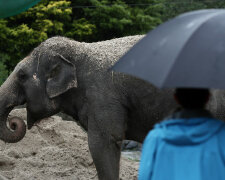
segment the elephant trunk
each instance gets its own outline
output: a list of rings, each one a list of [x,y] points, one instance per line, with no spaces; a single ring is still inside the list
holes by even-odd
[[[0,139],[6,142],[11,143],[15,143],[21,140],[25,136],[26,132],[26,126],[23,120],[17,117],[10,118],[7,126],[7,122],[8,116],[12,109],[16,106],[21,104],[25,101],[19,90],[17,83],[15,81],[16,78],[13,78],[13,74],[11,74],[11,75],[0,88]]]

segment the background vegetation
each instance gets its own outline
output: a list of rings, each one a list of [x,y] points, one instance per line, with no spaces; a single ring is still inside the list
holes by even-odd
[[[3,82],[15,65],[31,51],[35,47],[43,41],[50,37],[58,35],[65,36],[75,39],[75,40],[88,42],[99,41],[119,37],[138,34],[144,34],[161,23],[181,13],[197,9],[212,8],[225,8],[225,0],[75,0],[43,0],[31,9],[16,16],[5,19],[0,19],[0,84]]]

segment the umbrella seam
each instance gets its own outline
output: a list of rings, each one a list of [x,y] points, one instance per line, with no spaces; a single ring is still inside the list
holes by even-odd
[[[209,20],[218,16],[221,15],[221,12],[216,12],[214,13],[218,15],[213,16],[208,18],[207,21],[206,21],[201,24],[191,35],[186,42],[181,49],[181,51],[180,51],[175,59],[178,59],[181,54],[188,43],[193,36],[198,30],[199,28],[203,26],[203,25],[207,23],[208,19]],[[168,79],[170,74],[171,74],[173,67],[174,69],[174,64],[176,64],[176,61],[174,61],[174,63],[170,66],[172,67],[170,71],[169,70],[166,76],[165,76],[166,78],[162,82],[160,86],[162,89],[163,83],[165,86],[165,84]],[[223,10],[224,11],[223,14],[225,14],[225,11]]]

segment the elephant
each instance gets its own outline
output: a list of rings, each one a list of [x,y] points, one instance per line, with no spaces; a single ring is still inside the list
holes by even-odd
[[[24,137],[26,129],[24,121],[18,118],[9,119],[9,125],[7,125],[7,119],[8,115],[13,108],[18,105],[26,104],[27,112],[27,125],[29,130],[42,119],[55,114],[59,112],[63,112],[73,117],[77,123],[79,123],[88,134],[88,145],[100,180],[115,180],[119,179],[119,166],[121,146],[123,140],[128,139],[142,142],[148,132],[154,125],[172,112],[178,106],[173,99],[173,89],[165,89],[161,90],[148,83],[143,80],[117,72],[112,72],[108,70],[127,50],[145,36],[140,35],[114,39],[100,42],[90,43],[80,42],[64,37],[57,36],[48,39],[32,50],[32,52],[19,62],[13,71],[0,88],[0,139],[6,142],[14,143],[19,141]],[[220,91],[213,91],[212,99],[209,104],[209,109],[218,117],[223,118],[223,102],[221,98],[225,97]]]

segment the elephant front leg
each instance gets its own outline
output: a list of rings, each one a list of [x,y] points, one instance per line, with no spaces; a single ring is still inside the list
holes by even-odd
[[[97,170],[98,176],[100,180],[119,180],[119,167],[121,150],[121,146],[124,135],[124,114],[121,114],[121,109],[115,113],[105,111],[99,114],[95,114],[89,117],[88,124],[88,141],[91,154],[95,165]]]

